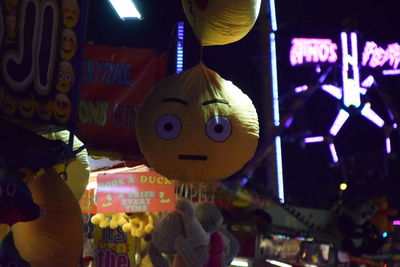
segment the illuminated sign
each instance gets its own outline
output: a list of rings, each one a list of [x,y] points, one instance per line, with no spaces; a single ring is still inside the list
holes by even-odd
[[[388,45],[386,49],[382,48],[372,41],[367,41],[364,48],[362,55],[362,66],[368,66],[372,68],[381,67],[386,64],[392,67],[392,69],[397,69],[400,62],[400,45],[397,43],[392,43]]]
[[[337,61],[338,57],[336,52],[337,48],[337,44],[333,42],[329,39],[301,38],[292,38],[292,45],[290,51],[290,61],[292,66],[299,65],[305,63],[319,63],[328,62],[332,63]]]
[[[341,107],[330,127],[327,137],[321,136],[309,136],[304,138],[304,143],[308,143],[327,142],[330,150],[333,162],[338,162],[339,160],[334,143],[334,139],[350,116],[354,114],[347,109],[354,108],[363,116],[378,127],[382,128],[386,123],[373,109],[370,102],[361,96],[367,94],[369,88],[375,83],[375,79],[372,75],[368,75],[365,79],[360,79],[360,69],[359,65],[372,68],[382,67],[386,65],[390,66],[392,69],[383,70],[382,75],[395,75],[400,74],[400,70],[397,69],[400,62],[400,45],[397,43],[390,43],[385,49],[379,46],[374,41],[367,41],[364,46],[362,54],[361,63],[359,62],[357,36],[355,32],[347,33],[342,31],[341,36],[341,72],[342,86],[340,87],[330,84],[323,84],[319,87],[324,91],[332,96],[342,103]],[[291,66],[299,65],[305,63],[315,63],[315,64],[327,62],[336,63],[337,59],[337,46],[331,39],[295,38],[291,40],[292,45],[289,54]],[[294,92],[298,94],[308,90],[308,85],[300,85],[294,87]],[[387,153],[391,153],[391,143],[388,136],[385,140]],[[320,77],[326,75],[317,69],[316,70]],[[389,124],[393,128],[395,127],[393,123]]]

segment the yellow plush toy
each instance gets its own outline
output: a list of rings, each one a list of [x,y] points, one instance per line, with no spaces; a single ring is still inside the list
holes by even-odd
[[[145,212],[147,213],[135,213],[129,217],[129,222],[123,225],[122,228],[124,232],[129,233],[134,237],[136,237],[140,238],[145,236],[145,234],[149,234],[153,231],[154,227],[153,219],[151,215],[152,214]]]
[[[160,82],[147,97],[137,114],[136,127],[137,138],[141,149],[147,161],[156,171],[170,179],[176,179],[184,181],[210,182],[226,178],[242,168],[253,156],[258,143],[259,131],[258,116],[250,98],[231,82],[224,79],[203,64],[200,63],[192,68],[181,73],[169,76]]]
[[[128,218],[126,214],[124,213],[106,214],[102,214],[100,213],[95,215],[91,218],[91,222],[96,225],[99,225],[100,228],[105,228],[109,227],[113,229],[117,228],[118,226],[122,226],[127,223],[128,223]]]

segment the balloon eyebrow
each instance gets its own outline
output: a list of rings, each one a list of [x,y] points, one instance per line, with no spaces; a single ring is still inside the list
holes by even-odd
[[[202,105],[205,105],[219,103],[229,105],[229,102],[225,100],[219,99],[210,99],[212,100],[208,100],[202,103]]]
[[[178,98],[165,98],[164,100],[163,98],[161,102],[163,103],[170,102],[174,102],[179,103],[184,105],[188,105],[188,102],[182,99]]]

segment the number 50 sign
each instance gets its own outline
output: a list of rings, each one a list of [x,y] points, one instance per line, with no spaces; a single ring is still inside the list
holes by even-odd
[[[74,125],[79,101],[78,91],[80,80],[81,66],[83,59],[83,47],[86,23],[87,1],[81,0],[2,0],[0,4],[0,114],[21,119],[30,120],[59,125]]]

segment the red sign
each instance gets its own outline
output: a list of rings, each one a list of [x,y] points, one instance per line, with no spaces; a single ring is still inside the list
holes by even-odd
[[[155,172],[125,172],[121,173],[99,174],[97,177],[97,213],[140,212],[148,212],[171,211],[175,210],[175,182],[168,179]]]
[[[80,83],[81,66],[83,58],[82,47],[84,43],[87,14],[87,1],[77,0],[27,0],[23,1],[0,1],[0,115],[49,124],[68,126],[76,122],[76,113],[78,109],[78,91]]]
[[[88,44],[86,48],[82,80],[81,99],[79,109],[79,128],[78,137],[89,146],[90,150],[107,151],[121,154],[125,160],[136,160],[143,161],[135,135],[135,116],[137,110],[155,83],[165,76],[167,57],[165,53],[160,55],[154,50],[148,49],[124,48],[92,45]]]
[[[96,214],[97,213],[97,209],[95,201],[95,189],[93,188],[89,188],[91,189],[86,189],[82,197],[79,202],[81,209],[82,213]]]

